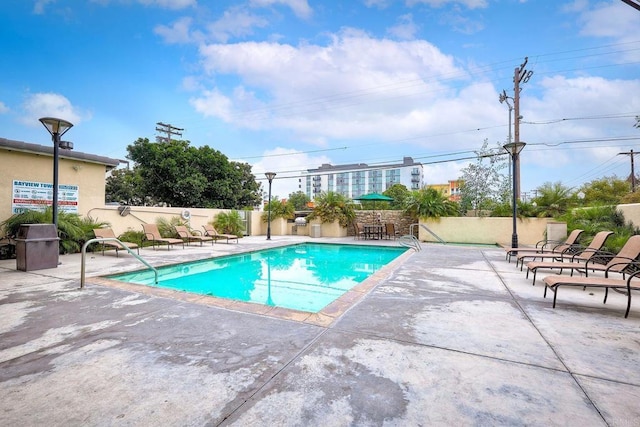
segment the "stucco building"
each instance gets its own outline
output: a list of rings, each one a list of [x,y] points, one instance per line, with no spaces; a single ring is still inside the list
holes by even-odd
[[[53,185],[53,145],[47,146],[0,138],[0,222],[5,220],[13,214],[28,209],[41,209],[52,205]],[[58,195],[59,211],[72,212],[84,216],[93,208],[105,205],[105,178],[106,172],[118,166],[120,160],[71,150],[61,150],[59,152],[59,190]]]

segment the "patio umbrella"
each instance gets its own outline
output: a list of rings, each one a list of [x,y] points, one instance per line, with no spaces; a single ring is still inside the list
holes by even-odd
[[[393,198],[384,195],[379,193],[370,193],[365,195],[364,195],[354,198],[354,200],[365,201],[373,201],[374,205],[374,213],[376,209],[375,207],[377,201],[393,201]]]

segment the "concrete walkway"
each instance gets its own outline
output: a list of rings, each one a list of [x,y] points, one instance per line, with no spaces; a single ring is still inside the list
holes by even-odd
[[[533,286],[513,264],[506,263],[504,250],[423,244],[423,251],[407,255],[398,265],[375,278],[369,292],[325,325],[211,305],[199,299],[177,299],[106,286],[91,277],[139,268],[139,263],[128,254],[90,254],[87,260],[88,285],[79,290],[80,255],[63,256],[59,268],[28,272],[16,271],[16,260],[0,261],[0,426],[81,426],[94,425],[190,426],[211,425],[258,426],[429,426],[435,425],[640,426],[640,302],[634,301],[629,319],[623,318],[627,298],[613,292],[604,306],[600,290],[560,289],[557,309],[551,309],[551,298],[542,299],[543,285]],[[305,240],[304,238],[275,236],[270,242],[261,237],[244,238],[237,244],[155,250],[143,249],[140,253],[154,265],[251,250]]]

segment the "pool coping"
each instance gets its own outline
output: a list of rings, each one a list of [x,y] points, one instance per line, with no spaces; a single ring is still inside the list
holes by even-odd
[[[400,265],[413,255],[414,251],[409,249],[382,267],[360,283],[350,289],[318,312],[314,313],[284,308],[227,299],[206,295],[202,295],[176,290],[132,283],[127,283],[100,276],[93,277],[86,279],[93,284],[151,296],[176,300],[191,303],[210,306],[245,313],[260,315],[325,327],[329,327],[345,313],[361,300],[381,282],[385,279]]]

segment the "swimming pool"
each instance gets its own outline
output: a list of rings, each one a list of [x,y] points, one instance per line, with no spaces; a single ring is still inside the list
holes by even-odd
[[[326,244],[322,243],[304,243],[289,246],[162,267],[158,269],[159,277],[158,284],[154,285],[154,273],[148,270],[107,276],[112,280],[167,288],[181,291],[314,313],[318,312],[356,285],[405,252],[406,248],[394,247]]]

